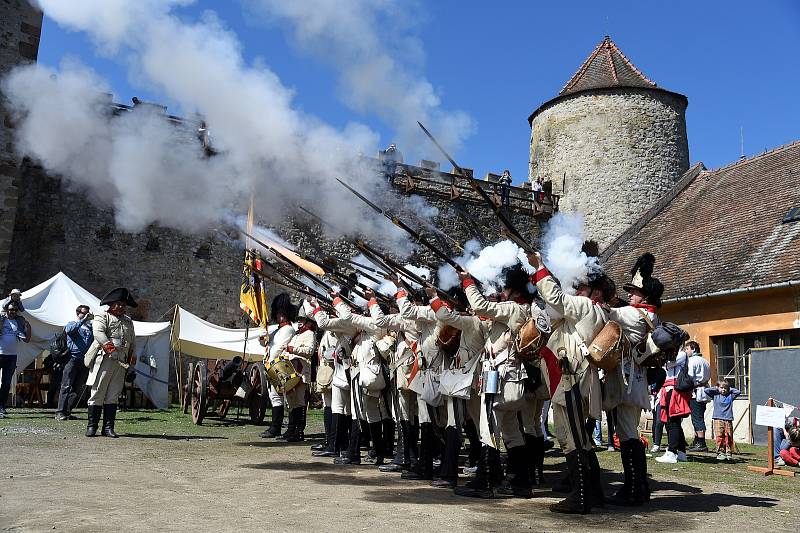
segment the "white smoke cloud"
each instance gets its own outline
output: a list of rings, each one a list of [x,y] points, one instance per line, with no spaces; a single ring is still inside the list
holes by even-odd
[[[547,268],[559,280],[564,291],[574,295],[576,285],[587,280],[590,274],[601,270],[598,259],[594,257],[587,257],[582,248],[584,241],[584,222],[583,215],[558,213],[550,219],[542,237],[543,246],[542,253]]]
[[[456,262],[483,284],[485,293],[490,294],[497,292],[503,288],[504,280],[501,274],[505,268],[511,267],[518,263],[522,263],[523,267],[530,272],[531,268],[522,249],[510,240],[504,240],[481,249],[481,245],[478,241],[473,239],[464,244],[464,252],[461,257],[455,258]],[[448,265],[444,265],[439,268],[438,275],[440,289],[447,290],[459,284],[458,276],[453,268]]]
[[[345,175],[351,184],[365,192],[384,186],[373,170],[357,162],[355,154],[375,152],[379,135],[360,124],[352,123],[339,130],[297,110],[293,93],[265,64],[245,64],[237,37],[210,11],[194,22],[176,15],[174,9],[190,4],[193,0],[73,0],[38,0],[46,15],[69,29],[86,32],[95,42],[99,52],[125,61],[131,74],[186,110],[201,113],[212,133],[217,156],[207,158],[195,136],[196,123],[173,125],[148,106],[138,106],[132,111],[108,117],[108,84],[84,66],[64,62],[57,72],[38,65],[18,68],[3,81],[3,91],[15,113],[17,142],[20,151],[38,160],[49,171],[86,190],[92,198],[115,210],[117,224],[125,231],[139,231],[153,222],[191,232],[210,228],[229,212],[245,212],[252,194],[256,197],[256,216],[270,224],[282,221],[287,209],[300,203],[316,207],[344,233],[361,233],[398,251],[410,251],[404,234],[367,209],[333,179]]]
[[[442,109],[440,95],[420,71],[424,58],[421,41],[413,32],[413,25],[422,15],[418,3],[389,0],[306,0],[299,2],[288,2],[284,0],[248,0],[255,12],[265,14],[278,25],[291,28],[292,39],[299,48],[332,65],[337,71],[339,78],[339,91],[344,102],[356,111],[376,114],[397,131],[397,140],[400,145],[430,151],[430,145],[422,135],[415,121],[422,121],[450,150],[457,151],[464,139],[476,131],[474,121],[463,111],[449,111]]]

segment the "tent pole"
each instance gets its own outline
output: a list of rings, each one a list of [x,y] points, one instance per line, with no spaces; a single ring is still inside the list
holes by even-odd
[[[182,354],[180,344],[180,338],[178,334],[177,345],[178,349],[177,352],[173,349],[173,357],[176,367],[176,375],[179,405],[182,406],[184,393],[183,394],[182,363]],[[174,338],[175,324],[178,319],[179,306],[175,304],[171,328],[171,348],[175,347],[173,342],[177,339]]]

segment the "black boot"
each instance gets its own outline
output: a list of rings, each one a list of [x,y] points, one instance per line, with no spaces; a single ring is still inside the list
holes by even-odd
[[[624,475],[624,484],[609,500],[609,504],[621,506],[638,506],[642,505],[643,501],[641,493],[641,485],[640,474],[636,458],[636,443],[639,439],[631,439],[621,443],[621,456]]]
[[[601,471],[596,453],[593,449],[584,452],[588,469],[588,488],[589,502],[592,507],[603,507],[605,503],[605,498],[600,475]]]
[[[583,450],[574,450],[566,455],[567,464],[570,477],[570,482],[572,489],[571,493],[562,501],[548,506],[551,512],[571,514],[587,514],[591,512],[591,507],[588,500],[588,470]]]
[[[385,442],[383,432],[383,425],[382,420],[378,422],[370,423],[368,425],[370,433],[370,440],[374,443],[375,455],[375,460],[374,464],[377,466],[383,465],[386,454],[383,447]]]
[[[529,475],[532,486],[539,486],[545,484],[543,472],[544,450],[544,438],[529,434],[524,434],[525,443],[529,460]]]
[[[411,469],[401,475],[401,479],[418,480],[433,480],[433,472],[434,436],[432,423],[421,423],[421,440],[417,464]]]
[[[406,462],[409,466],[409,468],[414,468],[417,464],[419,460],[419,449],[420,427],[416,420],[413,422],[409,421],[409,438],[407,439],[408,451],[408,458]]]
[[[359,465],[361,464],[360,446],[359,446],[361,439],[361,428],[359,420],[352,420],[351,425],[349,441],[349,445],[346,452],[342,453],[340,457],[335,458],[333,462],[338,465],[348,465],[352,464]]]
[[[371,442],[370,435],[369,426],[366,420],[360,420],[360,437],[359,448],[365,450],[370,450],[372,444]]]
[[[276,441],[285,441],[290,438],[294,439],[296,437],[297,415],[297,408],[288,411],[287,429],[283,434],[276,437]]]
[[[464,428],[469,444],[468,466],[472,467],[476,466],[481,454],[481,442],[474,422],[471,419],[466,421]]]
[[[341,415],[337,413],[331,413],[330,434],[327,439],[327,444],[324,449],[312,452],[312,456],[319,457],[338,457],[341,451],[344,447],[343,443],[347,441],[347,424],[346,415]]]
[[[643,502],[650,500],[651,489],[650,488],[647,471],[647,462],[645,445],[640,439],[636,439],[633,443],[633,450],[634,464],[639,475],[640,487],[640,492]]]
[[[103,412],[103,407],[98,405],[88,405],[88,417],[87,427],[85,435],[87,437],[94,437],[98,429],[99,422]]]
[[[271,424],[268,429],[260,434],[261,437],[266,438],[274,438],[280,436],[284,415],[284,406],[273,406],[271,410]]]
[[[493,461],[490,457],[492,448],[485,444],[481,446],[481,453],[478,461],[476,474],[472,481],[466,486],[454,488],[454,494],[461,496],[488,499],[494,498],[493,482],[491,484],[492,472],[490,465]]]
[[[444,429],[445,435],[445,443],[440,468],[439,479],[432,482],[432,486],[440,488],[448,488],[452,489],[457,486],[458,470],[458,463],[461,446],[461,438],[458,429],[452,426],[449,426]]]
[[[331,407],[324,407],[323,413],[324,427],[324,431],[325,433],[323,442],[315,445],[311,446],[311,451],[322,451],[328,448],[330,442],[332,438],[332,425],[333,416],[332,412]]]
[[[407,465],[407,446],[406,441],[409,430],[407,421],[401,420],[397,430],[397,439],[395,447],[393,462],[379,466],[379,471],[391,473],[401,472]]]
[[[384,458],[387,459],[395,454],[395,434],[397,429],[395,421],[392,419],[382,419],[382,429],[383,441],[382,446],[384,454]]]
[[[303,407],[296,407],[289,412],[289,428],[285,434],[284,437],[285,442],[299,442],[304,440],[302,428],[303,424]]]
[[[117,408],[117,404],[103,404],[103,422],[102,436],[113,438],[118,438],[118,435],[114,432],[115,419]]]
[[[523,498],[528,498],[532,497],[532,491],[530,477],[530,459],[527,446],[523,445],[507,449],[508,457],[507,470],[509,473],[508,479],[511,486],[497,491],[501,493]]]

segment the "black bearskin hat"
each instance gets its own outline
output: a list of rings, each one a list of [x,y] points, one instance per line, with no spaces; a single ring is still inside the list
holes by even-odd
[[[528,302],[532,301],[533,297],[529,290],[528,286],[529,276],[520,263],[517,263],[511,267],[507,267],[503,272],[504,278],[504,288],[520,293]]]
[[[270,315],[273,320],[278,320],[279,316],[284,318],[285,320],[293,322],[296,320],[297,308],[291,302],[290,296],[286,292],[282,292],[273,299],[269,311]]]
[[[459,286],[454,286],[446,291],[449,296],[457,303],[458,310],[464,311],[469,308],[469,304],[465,293],[463,289]]]
[[[600,253],[599,252],[599,246],[596,240],[585,240],[582,246],[582,252],[588,257],[599,257]]]
[[[624,285],[623,289],[627,291],[636,290],[640,291],[647,299],[649,303],[657,307],[661,307],[661,297],[664,291],[664,285],[656,278],[652,277],[655,261],[655,256],[651,253],[647,252],[639,257],[631,271],[632,278],[630,282]]]

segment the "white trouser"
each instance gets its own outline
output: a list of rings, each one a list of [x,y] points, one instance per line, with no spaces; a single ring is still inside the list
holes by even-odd
[[[642,409],[637,406],[626,404],[621,404],[616,407],[614,420],[615,424],[615,430],[619,436],[620,442],[632,439],[639,439],[639,433],[638,428],[641,416]],[[613,438],[610,434],[609,441]]]
[[[271,405],[274,407],[284,406],[284,399],[283,394],[279,394],[275,388],[271,383],[269,389],[269,394]]]
[[[398,390],[398,398],[399,414],[400,420],[409,421],[413,423],[418,413],[417,395],[413,391],[407,390]]]
[[[291,410],[300,407],[304,407],[306,404],[306,393],[307,387],[305,383],[302,382],[298,384],[291,390],[285,394],[285,396],[287,407]]]
[[[332,412],[336,414],[345,415],[351,415],[350,391],[339,388],[340,387],[333,386],[331,390],[332,392],[331,402]]]
[[[333,387],[330,388],[321,392],[321,395],[323,403],[323,407],[332,407],[332,391]]]
[[[527,400],[521,412],[524,433],[540,437],[544,435],[542,428],[541,419],[545,399],[533,399]]]
[[[109,357],[104,357],[97,375],[91,388],[91,393],[86,405],[92,405],[117,404],[120,395],[124,387],[126,371],[116,360]]]

